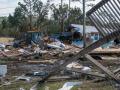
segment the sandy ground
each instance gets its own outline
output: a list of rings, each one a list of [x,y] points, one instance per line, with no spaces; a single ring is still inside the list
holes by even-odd
[[[0,37],[0,43],[6,43],[10,42],[14,40],[14,38],[4,37]]]

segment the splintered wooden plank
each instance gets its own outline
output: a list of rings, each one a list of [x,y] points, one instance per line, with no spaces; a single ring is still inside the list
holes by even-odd
[[[113,72],[112,72],[101,64],[89,55],[87,54],[83,55],[85,56],[85,58],[93,63],[95,64],[93,65],[95,65],[100,69],[112,79],[118,82],[119,82],[120,79],[117,78]]]

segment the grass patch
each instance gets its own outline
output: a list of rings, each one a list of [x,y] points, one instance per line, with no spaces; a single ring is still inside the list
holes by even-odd
[[[86,83],[87,82],[83,83],[83,84],[79,86],[75,86],[70,90],[115,90],[115,89],[111,84],[110,86],[109,82],[105,82],[97,83],[88,82]],[[52,82],[46,83],[38,87],[38,90],[57,90],[61,88],[63,87],[61,86],[65,85],[63,84],[70,81],[61,81],[59,82]],[[71,81],[69,82],[73,82],[75,81]]]
[[[75,86],[70,90],[78,90],[80,87],[81,86]]]
[[[30,90],[30,88],[36,83],[34,82],[30,82],[30,83],[22,81],[17,81],[19,82],[14,82],[13,84],[1,87],[0,86],[0,90],[19,90],[20,88],[24,88],[26,90]]]
[[[115,88],[109,83],[111,82],[104,82],[94,83],[90,82],[86,82],[83,84],[79,87],[77,87],[81,89],[79,90],[115,90]],[[80,89],[75,89],[75,87],[71,90],[78,90]]]
[[[48,90],[46,89],[53,90],[58,90],[59,88],[63,88],[62,87],[65,82],[48,82],[50,83],[46,83],[43,85],[38,87],[38,90],[46,90],[44,89]]]
[[[87,82],[83,83],[83,84],[79,86],[75,86],[70,90],[115,90],[115,89],[111,84],[110,86],[109,82],[105,83],[107,82],[95,83],[88,82],[86,83]],[[0,90],[19,90],[19,88],[24,88],[26,90],[30,90],[30,88],[37,82],[34,82],[28,83],[23,81],[20,81],[16,82],[13,84],[6,86],[2,86],[4,87],[0,88]],[[61,86],[65,85],[63,84],[70,81],[61,81],[59,82],[51,82],[47,83],[47,82],[41,85],[39,85],[37,90],[57,90],[61,88],[63,87]],[[73,82],[75,81],[71,81],[69,82]]]
[[[71,81],[66,81],[54,82],[45,83],[41,86],[38,87],[38,90],[48,90],[46,89],[51,90],[57,90],[63,87],[63,85],[67,82],[80,82],[76,80],[69,80]],[[73,88],[74,89],[72,90],[76,90],[77,87],[78,90],[77,86],[75,89]]]

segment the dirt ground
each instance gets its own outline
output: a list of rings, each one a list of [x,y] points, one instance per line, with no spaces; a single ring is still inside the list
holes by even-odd
[[[15,38],[5,37],[0,37],[0,43],[5,43],[12,42],[14,39]]]

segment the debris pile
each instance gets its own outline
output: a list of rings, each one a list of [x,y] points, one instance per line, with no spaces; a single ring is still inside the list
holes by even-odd
[[[44,81],[44,77],[45,79],[51,75],[50,73],[58,69],[56,67],[64,65],[62,64],[67,61],[67,62],[66,66],[63,71],[59,72],[59,76],[56,71],[55,75],[57,75],[57,76],[47,81],[56,81],[62,79],[80,79],[85,77],[83,76],[88,76],[89,79],[93,79],[94,76],[100,78],[106,78],[105,74],[100,74],[101,72],[94,70],[93,69],[94,66],[90,64],[90,62],[85,61],[85,63],[82,63],[82,57],[80,58],[80,62],[72,60],[72,58],[70,61],[70,57],[74,57],[78,52],[82,51],[82,48],[72,44],[63,43],[62,41],[55,39],[43,38],[39,38],[42,39],[37,42],[38,43],[31,41],[31,44],[29,44],[22,40],[13,42],[11,43],[6,43],[8,44],[2,43],[0,45],[0,59],[1,57],[4,61],[4,58],[7,58],[7,62],[8,61],[13,63],[9,63],[8,67],[11,69],[8,68],[8,72],[13,73],[18,76],[19,76],[16,80],[18,81],[21,80],[29,82],[34,78],[39,78],[39,81]],[[92,54],[96,55],[100,53],[101,52],[106,52],[105,50],[101,48],[98,48],[89,54],[94,55]],[[70,86],[61,88],[60,90],[62,90],[65,88],[70,88],[74,86],[74,85]],[[102,60],[100,61],[103,63],[104,63]],[[107,52],[110,53],[111,51]],[[69,61],[68,59],[65,58],[69,58]],[[24,75],[25,76],[20,76],[22,75]],[[101,57],[103,58],[102,55]],[[19,69],[19,73],[18,71]],[[13,75],[12,73],[11,75]],[[13,59],[14,58],[16,59]]]
[[[0,58],[17,58],[19,60],[26,60],[30,61],[28,60],[38,59],[42,59],[46,60],[55,59],[60,57],[64,55],[62,54],[71,53],[75,53],[79,52],[80,49],[74,46],[66,44],[64,44],[60,41],[56,39],[53,40],[48,38],[46,39],[47,38],[43,38],[43,40],[39,40],[39,43],[34,43],[36,42],[31,41],[31,44],[25,44],[25,41],[20,41],[22,40],[18,41],[18,40],[13,42],[7,43],[8,44],[2,43],[0,45]]]

